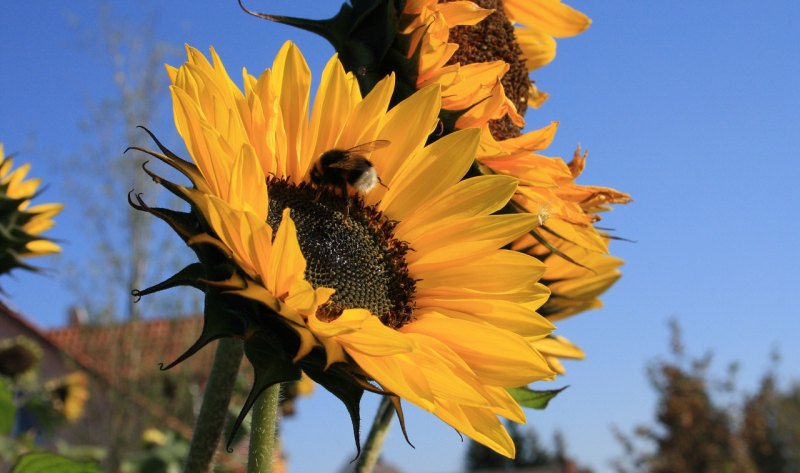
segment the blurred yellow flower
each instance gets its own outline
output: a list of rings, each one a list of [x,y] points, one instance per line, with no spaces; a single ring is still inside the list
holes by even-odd
[[[12,159],[5,156],[2,143],[0,143],[0,273],[5,273],[16,267],[34,270],[35,268],[20,260],[22,258],[45,255],[60,252],[60,247],[48,239],[38,236],[55,225],[52,218],[63,209],[63,204],[42,204],[31,207],[30,202],[37,194],[40,183],[39,179],[25,179],[31,166],[26,164],[12,170],[13,164]]]
[[[69,422],[75,422],[83,415],[86,403],[90,397],[88,376],[83,372],[77,371],[58,379],[49,381],[46,385],[52,396],[54,407],[64,415],[65,419]]]
[[[168,440],[168,438],[166,434],[160,430],[155,428],[149,428],[142,432],[141,439],[142,443],[146,446],[162,446],[166,444]]]

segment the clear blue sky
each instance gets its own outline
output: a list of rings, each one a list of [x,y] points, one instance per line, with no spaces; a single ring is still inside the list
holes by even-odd
[[[530,412],[529,420],[546,439],[555,427],[563,430],[571,453],[600,473],[608,471],[607,460],[621,451],[608,430],[613,423],[629,431],[634,423],[652,419],[654,396],[644,377],[645,362],[667,352],[667,319],[678,318],[691,353],[715,352],[719,367],[733,359],[742,362],[741,384],[753,388],[775,347],[784,357],[780,372],[787,379],[800,379],[800,306],[797,301],[800,233],[797,184],[800,174],[796,140],[800,135],[800,4],[796,0],[599,2],[575,0],[569,3],[586,12],[595,22],[585,35],[560,41],[557,61],[535,75],[539,86],[553,95],[543,108],[526,115],[531,128],[559,119],[562,125],[549,153],[568,157],[577,142],[591,151],[582,183],[608,185],[631,193],[636,201],[607,215],[604,224],[637,243],[614,242],[611,251],[627,260],[622,280],[604,297],[605,308],[561,323],[560,332],[584,347],[587,360],[568,364],[568,375],[555,385],[571,385],[545,412]],[[61,184],[63,167],[52,162],[80,149],[87,138],[78,132],[78,121],[86,116],[85,105],[111,94],[111,71],[108,60],[83,50],[67,18],[79,18],[84,26],[96,25],[96,3],[80,2],[68,7],[42,1],[6,3],[0,22],[0,135],[7,152],[17,151],[50,186],[40,201],[71,202]],[[317,75],[332,49],[320,39],[243,15],[234,1],[197,2],[191,1],[120,3],[115,12],[135,25],[147,20],[159,4],[156,31],[159,39],[178,45],[186,42],[204,50],[214,44],[232,75],[243,66],[255,72],[269,65],[280,44],[287,38],[297,41]],[[292,472],[335,471],[353,455],[350,427],[344,408],[323,392],[301,403],[299,417],[285,423],[284,440]],[[408,428],[416,449],[406,446],[398,430],[392,430],[384,456],[407,472],[445,473],[459,470],[465,446],[451,429],[429,415],[409,408]],[[17,273],[15,281],[3,281],[10,303],[44,326],[60,325],[73,298],[59,278]],[[66,211],[50,235],[66,241],[64,259],[76,260],[87,251],[80,214],[74,206]],[[338,2],[282,2],[249,2],[254,9],[320,18],[337,10]],[[376,404],[372,398],[362,406],[367,423]],[[125,196],[119,195],[119,212],[128,212]],[[173,128],[165,125],[158,134],[176,136]],[[57,272],[61,262],[51,258],[47,265]]]

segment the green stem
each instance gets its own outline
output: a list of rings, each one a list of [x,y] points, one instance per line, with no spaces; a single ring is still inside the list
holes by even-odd
[[[274,447],[276,442],[277,422],[277,413],[279,398],[280,384],[276,383],[265,390],[257,399],[252,410],[250,440],[247,473],[269,473],[273,472]]]
[[[387,396],[384,396],[381,401],[362,453],[357,462],[355,472],[358,473],[371,473],[376,465],[379,458],[382,447],[392,421],[394,413],[394,409],[391,402]]]
[[[218,344],[214,361],[196,423],[188,457],[184,473],[206,473],[211,471],[213,457],[216,452],[228,411],[228,407],[243,354],[243,343],[239,340],[228,338],[222,338]]]

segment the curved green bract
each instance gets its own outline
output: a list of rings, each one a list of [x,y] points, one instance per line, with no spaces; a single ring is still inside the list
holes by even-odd
[[[545,409],[551,400],[568,387],[566,386],[562,388],[554,390],[544,390],[540,391],[536,390],[532,390],[526,387],[510,388],[506,389],[509,393],[520,406],[528,408],[540,410]]]

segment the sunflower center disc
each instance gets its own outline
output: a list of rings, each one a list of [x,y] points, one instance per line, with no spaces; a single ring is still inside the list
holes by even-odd
[[[318,310],[321,319],[333,320],[346,309],[355,308],[368,309],[387,326],[398,328],[411,320],[413,310],[414,280],[409,277],[404,257],[408,249],[407,244],[392,237],[394,224],[375,208],[365,206],[359,197],[350,197],[348,205],[343,197],[326,188],[317,188],[309,184],[293,185],[284,180],[272,178],[268,181],[269,201],[268,224],[275,230],[279,226],[283,209],[289,207],[296,226],[300,248],[307,262],[305,277],[315,287],[329,287],[336,291],[329,302]]]
[[[495,10],[492,14],[476,25],[468,26],[458,26],[451,28],[448,41],[456,43],[460,46],[446,64],[462,64],[485,63],[502,60],[511,67],[501,80],[506,95],[515,105],[520,115],[526,112],[531,82],[524,55],[517,40],[514,27],[505,14],[502,0],[473,0],[479,7]],[[502,140],[520,136],[522,129],[511,122],[510,117],[506,116],[500,119],[489,121],[490,130],[495,139]]]

